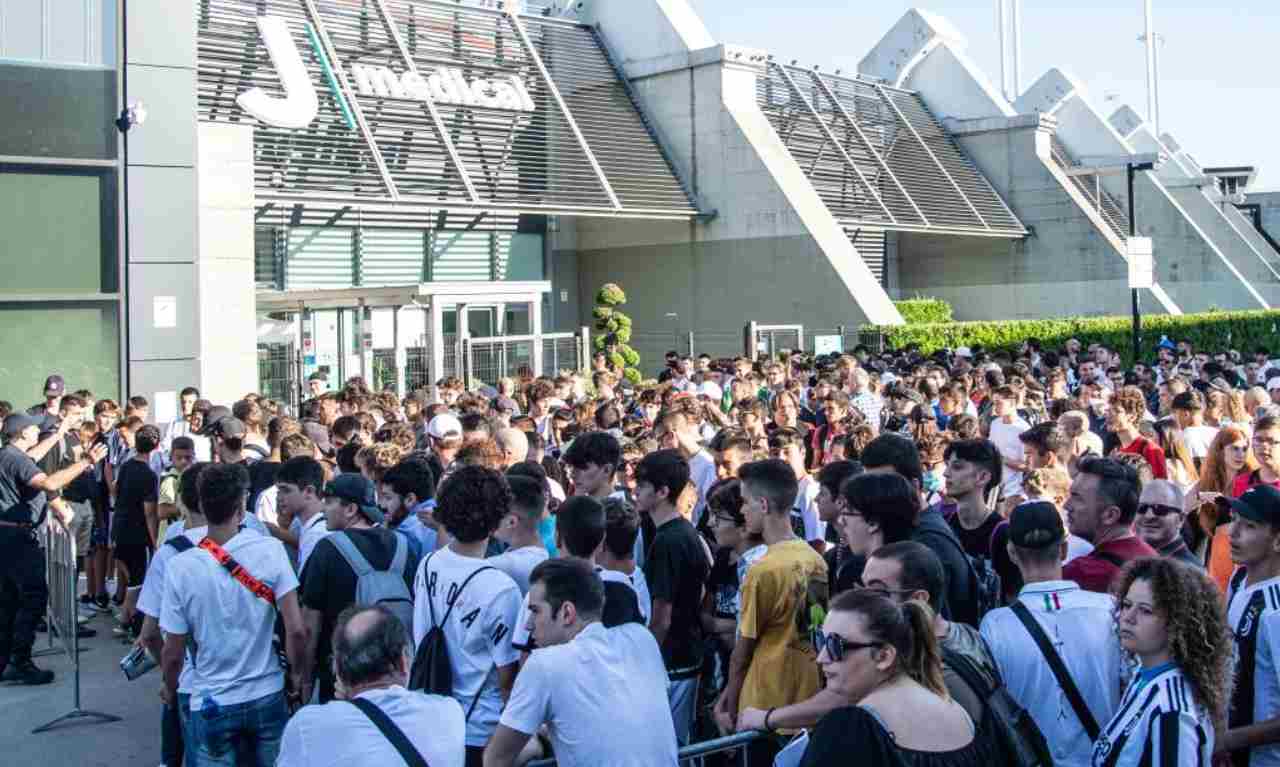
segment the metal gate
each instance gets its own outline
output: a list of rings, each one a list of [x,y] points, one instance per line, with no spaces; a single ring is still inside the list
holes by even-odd
[[[802,325],[763,325],[752,321],[744,328],[744,354],[753,360],[763,357],[770,359],[785,351],[803,351],[805,347],[804,329]]]
[[[295,344],[271,343],[258,343],[258,376],[260,393],[266,397],[286,405],[290,413],[297,414],[301,395],[301,370],[302,360]]]

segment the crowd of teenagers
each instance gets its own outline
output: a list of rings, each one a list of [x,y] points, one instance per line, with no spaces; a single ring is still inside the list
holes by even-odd
[[[1070,341],[1054,350],[1028,339],[1019,350],[957,349],[924,356],[915,349],[759,360],[669,356],[656,381],[633,386],[597,354],[588,373],[507,378],[469,392],[453,377],[402,398],[353,378],[332,389],[322,373],[311,376],[297,413],[255,393],[221,406],[186,388],[173,422],[152,424],[145,398],[116,403],[48,377],[41,402],[27,409],[0,402],[0,680],[36,685],[54,679],[30,657],[49,597],[38,528],[56,523],[74,536],[87,588],[79,598],[83,634],[97,613],[113,617],[113,633],[157,663],[159,671],[119,684],[159,698],[163,765],[383,765],[508,767],[547,757],[562,765],[676,765],[679,747],[741,730],[761,733],[746,746],[749,765],[1171,767],[1280,765],[1280,406],[1280,368],[1267,351],[1208,353],[1163,339],[1152,363],[1125,366],[1114,349]]]

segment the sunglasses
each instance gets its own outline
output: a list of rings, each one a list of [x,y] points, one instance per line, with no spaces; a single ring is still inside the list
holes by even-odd
[[[820,630],[816,629],[811,632],[811,639],[815,653],[820,654],[824,648],[833,662],[841,662],[847,653],[855,652],[859,650],[882,646],[882,642],[865,643],[848,641],[836,633],[824,633]]]
[[[1150,513],[1158,517],[1163,517],[1170,514],[1179,514],[1183,511],[1176,507],[1159,504],[1140,504],[1138,508],[1138,514],[1142,515]]]

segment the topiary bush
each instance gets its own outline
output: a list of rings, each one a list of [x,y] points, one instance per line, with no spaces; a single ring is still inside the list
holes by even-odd
[[[951,322],[953,318],[952,308],[949,303],[941,299],[918,296],[912,299],[895,301],[894,304],[907,324],[927,324]]]
[[[626,293],[616,284],[608,283],[601,287],[595,296],[597,305],[593,308],[592,315],[595,321],[596,336],[592,342],[596,350],[605,352],[611,365],[622,372],[624,377],[633,384],[639,383],[642,377],[638,369],[640,358],[638,353],[628,345],[632,335],[632,323],[631,318],[616,308],[626,303]]]
[[[1131,339],[1131,317],[1078,317],[1034,320],[1018,320],[913,324],[897,326],[866,326],[863,330],[882,334],[887,348],[900,348],[916,343],[925,356],[939,349],[980,346],[989,349],[1015,349],[1028,338],[1037,338],[1046,349],[1058,349],[1070,338],[1078,339],[1082,344],[1101,343],[1120,352],[1128,364],[1132,364]],[[1197,349],[1214,350],[1232,348],[1247,352],[1261,346],[1275,350],[1280,328],[1280,310],[1210,312],[1178,316],[1166,315],[1148,315],[1142,317],[1142,335],[1141,362],[1153,359],[1162,335],[1174,341],[1186,339]]]

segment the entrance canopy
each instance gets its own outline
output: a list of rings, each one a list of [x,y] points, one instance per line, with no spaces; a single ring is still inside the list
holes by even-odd
[[[602,40],[592,28],[559,18],[519,15],[434,0],[205,0],[198,4],[198,112],[202,121],[255,124],[255,181],[258,204],[322,204],[361,207],[420,221],[426,213],[451,208],[554,214],[689,218],[698,212],[642,117],[626,83],[609,58]]]

